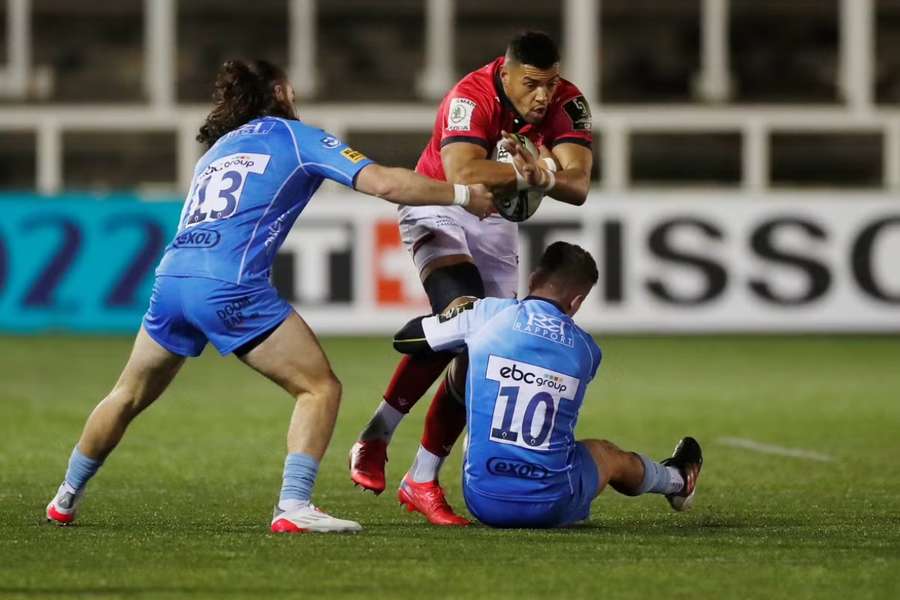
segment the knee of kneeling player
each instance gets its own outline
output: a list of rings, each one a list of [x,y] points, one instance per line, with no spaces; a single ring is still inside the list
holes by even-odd
[[[483,298],[485,294],[485,288],[478,269],[474,264],[467,262],[436,269],[422,282],[430,302],[433,314],[437,314],[450,308],[474,299]]]

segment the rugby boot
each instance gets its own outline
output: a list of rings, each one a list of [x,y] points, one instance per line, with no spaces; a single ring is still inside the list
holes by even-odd
[[[349,459],[350,476],[354,484],[371,491],[378,495],[384,491],[386,485],[385,480],[385,465],[387,461],[387,441],[379,438],[367,440],[360,440],[355,443],[350,450]]]
[[[691,509],[696,488],[703,462],[702,450],[698,442],[693,437],[684,437],[677,445],[671,457],[663,460],[660,464],[677,468],[683,477],[684,485],[681,491],[666,496],[667,500],[675,511],[685,511]]]
[[[80,502],[83,492],[75,492],[67,485],[64,483],[60,485],[55,496],[48,505],[46,509],[46,517],[49,522],[62,526],[71,524],[74,520],[77,512],[77,507]]]
[[[446,526],[464,526],[469,525],[470,521],[456,514],[447,502],[443,490],[437,481],[418,483],[413,481],[408,473],[404,478],[398,491],[398,499],[408,512],[419,512],[424,515],[429,522],[435,525]]]
[[[276,505],[273,514],[271,529],[272,533],[318,533],[341,532],[358,532],[362,530],[361,524],[353,521],[336,518],[309,504],[303,507],[288,511],[283,511]]]

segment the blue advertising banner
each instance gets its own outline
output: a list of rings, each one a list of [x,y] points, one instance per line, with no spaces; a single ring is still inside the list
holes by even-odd
[[[148,202],[133,196],[90,197],[70,195],[54,198],[31,195],[2,195],[0,199],[0,297],[0,331],[17,332],[53,331],[136,332],[148,303],[155,267],[176,229],[182,201]]]

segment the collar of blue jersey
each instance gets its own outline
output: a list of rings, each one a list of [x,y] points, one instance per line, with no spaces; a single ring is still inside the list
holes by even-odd
[[[496,94],[502,105],[514,114],[513,127],[513,133],[517,132],[528,124],[522,116],[517,110],[506,94],[504,90],[500,73],[503,62],[499,62],[493,74],[493,80]]]
[[[546,298],[534,295],[529,295],[523,299],[523,302],[531,300],[537,300],[542,301],[548,303],[552,305],[565,315],[566,311],[562,308],[560,304],[553,300]]]

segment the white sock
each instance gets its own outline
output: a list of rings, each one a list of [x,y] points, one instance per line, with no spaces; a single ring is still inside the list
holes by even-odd
[[[432,453],[420,445],[417,452],[414,462],[409,472],[410,476],[414,482],[419,483],[429,482],[437,480],[439,471],[445,459]]]
[[[380,438],[389,441],[397,427],[406,415],[395,408],[383,400],[379,405],[366,427],[360,435],[360,439],[365,440],[376,439]]]
[[[667,466],[666,469],[669,475],[670,479],[667,489],[664,493],[668,495],[680,492],[683,488],[685,483],[680,471],[676,468],[671,466]]]
[[[287,512],[304,508],[309,506],[310,502],[302,500],[294,499],[287,499],[279,501],[278,506],[280,510]]]

